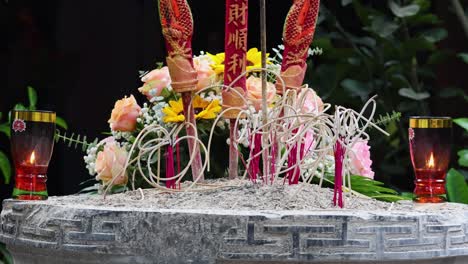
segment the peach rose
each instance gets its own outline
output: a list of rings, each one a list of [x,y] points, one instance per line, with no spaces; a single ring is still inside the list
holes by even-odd
[[[303,100],[302,111],[304,114],[309,113],[314,113],[318,114],[319,112],[323,110],[323,102],[313,89],[308,88],[308,89],[305,93]]]
[[[125,168],[124,168],[128,155],[126,151],[117,144],[113,137],[109,137],[103,141],[105,141],[104,149],[97,154],[97,158],[95,164],[95,169],[98,174],[95,179],[98,180],[103,181],[104,184],[109,184],[113,179],[112,185],[124,185],[127,183],[128,179]]]
[[[198,91],[211,85],[212,85],[216,78],[216,74],[214,70],[212,69],[211,64],[213,64],[212,60],[211,59],[208,55],[203,55],[193,58],[194,68],[197,72],[198,83],[197,84],[197,91]]]
[[[135,130],[136,126],[137,118],[140,114],[141,108],[137,103],[132,94],[130,97],[126,97],[116,102],[113,111],[112,109],[111,117],[108,122],[110,123],[111,128],[113,131],[130,132]]]
[[[261,78],[253,77],[255,76],[251,76],[247,79],[246,83],[247,93],[247,98],[252,104],[258,112],[262,107],[262,82]],[[269,106],[272,102],[276,94],[276,89],[274,84],[269,82],[267,82],[267,96],[266,101]]]
[[[157,69],[153,70],[141,78],[141,81],[146,83],[141,87],[137,89],[150,100],[154,97],[160,96],[163,89],[170,86],[171,82],[171,78],[169,72],[169,70],[167,66]]]
[[[350,172],[356,175],[364,176],[373,179],[374,177],[374,173],[371,168],[372,162],[370,155],[370,147],[366,140],[359,139],[352,147],[350,155],[352,167]]]

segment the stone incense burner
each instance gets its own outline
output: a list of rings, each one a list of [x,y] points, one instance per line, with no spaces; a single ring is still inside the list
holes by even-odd
[[[156,208],[147,204],[138,206],[139,201],[134,199],[130,204],[115,203],[111,200],[91,203],[85,202],[83,196],[53,197],[46,201],[29,202],[10,200],[4,201],[1,216],[0,240],[5,243],[13,255],[16,264],[37,263],[198,263],[392,263],[468,263],[468,206],[446,203],[422,208],[413,206],[389,208],[382,210],[331,209],[303,210],[245,210],[245,208],[229,210],[217,208],[217,197],[213,199],[212,208],[193,209],[181,208]]]

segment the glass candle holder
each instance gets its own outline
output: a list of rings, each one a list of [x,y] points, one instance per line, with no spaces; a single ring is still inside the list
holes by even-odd
[[[452,139],[452,119],[449,117],[410,117],[409,132],[409,142],[411,159],[415,174],[415,178],[414,201],[422,203],[437,203],[446,201],[445,178],[450,160],[450,156]]]
[[[45,200],[48,196],[46,183],[47,179],[47,169],[53,152],[55,129],[56,116],[55,112],[43,111],[13,111],[11,116],[12,120],[11,129],[11,148],[12,156],[15,168],[15,185],[12,196],[16,199],[27,200]]]

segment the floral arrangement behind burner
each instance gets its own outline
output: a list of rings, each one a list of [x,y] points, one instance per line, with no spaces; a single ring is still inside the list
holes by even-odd
[[[140,106],[133,95],[127,96],[116,102],[108,121],[110,126],[112,136],[88,146],[84,159],[89,172],[99,183],[87,190],[117,192],[133,188],[158,187],[177,190],[181,180],[192,179],[188,177],[174,177],[182,173],[191,175],[187,169],[190,158],[186,144],[183,139],[186,135],[182,129],[185,119],[181,96],[174,92],[171,86],[171,79],[167,66],[160,66],[141,77],[142,86],[136,89],[148,99]],[[206,166],[211,161],[211,172],[207,178],[225,177],[226,157],[229,141],[229,122],[220,117],[222,101],[221,92],[224,68],[223,61],[223,54],[202,54],[193,58],[198,77],[197,92],[193,97],[192,102],[200,139],[203,144],[211,146],[211,157],[205,157]],[[256,138],[248,136],[252,131],[251,122],[261,123],[261,102],[262,98],[260,74],[251,68],[246,81],[249,118],[238,120],[239,153],[245,174],[253,181],[267,183],[257,171],[254,176],[246,167],[254,165],[259,166],[261,161],[251,158]],[[381,187],[381,183],[370,180],[375,176],[371,166],[370,148],[366,139],[361,138],[354,143],[347,158],[351,168],[351,173],[358,176],[352,176],[351,180],[357,183],[354,191],[377,197],[385,193],[385,200],[399,200],[394,191]],[[318,146],[314,130],[312,128],[304,133],[303,160],[300,171],[302,179],[316,178],[309,182],[333,185],[334,165],[333,150],[328,151],[318,165],[313,165],[317,160],[317,155],[314,151]],[[272,112],[284,98],[276,93],[275,83],[281,64],[280,50],[274,49],[276,55],[268,60],[267,102]],[[326,105],[312,89],[307,87],[307,91],[297,95],[297,114],[313,116],[318,116],[322,114]],[[260,52],[256,49],[249,49],[248,59],[254,67],[259,67],[257,62]],[[164,147],[146,151],[150,146],[161,144],[168,138],[172,142]],[[379,185],[379,191],[374,192],[369,189]],[[316,49],[309,54],[321,54],[320,50]],[[280,174],[286,181],[288,171]],[[148,133],[154,126],[159,128]]]

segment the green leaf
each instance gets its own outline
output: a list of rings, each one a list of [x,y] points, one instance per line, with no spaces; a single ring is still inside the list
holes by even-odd
[[[1,243],[0,244],[0,257],[3,256],[4,264],[14,264],[13,259],[10,253],[7,249],[5,244]]]
[[[413,4],[415,4],[419,6],[420,7],[420,11],[429,11],[431,6],[431,0],[413,0]]]
[[[392,189],[387,188],[370,184],[364,184],[358,185],[360,184],[355,184],[351,186],[353,187],[352,188],[356,190],[361,190],[360,192],[369,194],[382,193],[394,194],[398,194],[398,192]],[[371,185],[371,189],[366,187],[370,187]]]
[[[86,187],[80,190],[78,193],[97,193],[99,191],[99,187],[96,185],[91,185],[93,186]]]
[[[10,126],[8,122],[1,124],[0,125],[0,133],[4,133],[9,139],[10,137],[10,132],[11,134]]]
[[[319,47],[324,50],[324,54],[325,53],[329,50],[333,50],[333,46],[331,42],[330,38],[316,38],[318,39],[314,39],[313,44],[318,47]]]
[[[426,99],[430,97],[430,94],[427,92],[417,92],[410,88],[401,88],[398,92],[401,96],[412,99],[418,101]]]
[[[66,121],[62,118],[57,116],[56,119],[56,124],[57,126],[62,128],[66,130],[68,129],[68,126]]]
[[[388,20],[383,16],[376,16],[372,21],[371,26],[369,30],[373,32],[383,38],[386,38],[392,35],[399,27],[399,25],[393,22]]]
[[[9,160],[7,156],[4,152],[0,151],[0,170],[2,173],[4,178],[4,182],[5,184],[9,184],[11,176],[11,165]]]
[[[370,196],[371,198],[376,199],[381,201],[390,202],[395,202],[403,200],[410,200],[407,198],[402,196],[396,195],[387,194],[383,195],[379,194],[380,195],[374,195]]]
[[[389,2],[389,6],[391,10],[394,15],[401,18],[413,16],[417,14],[420,10],[420,6],[415,4],[413,4],[405,6],[401,6],[396,3],[392,0],[390,1]]]
[[[458,56],[460,58],[466,63],[468,64],[468,53],[459,53]]]
[[[412,199],[411,200],[414,198],[414,194],[411,192],[403,192],[400,194],[403,198],[404,197],[408,199]]]
[[[342,6],[346,6],[353,2],[353,0],[341,0],[341,4]]]
[[[448,199],[451,202],[461,203],[468,204],[468,187],[465,181],[465,179],[463,175],[458,171],[454,169],[450,169],[448,173],[447,172],[446,183],[446,187]]]
[[[29,103],[29,110],[35,110],[36,108],[37,103],[38,99],[36,90],[33,87],[29,86],[27,88]]]
[[[443,51],[437,50],[430,55],[427,62],[432,65],[439,64],[444,62],[448,60],[452,55],[453,54],[449,51]]]
[[[458,162],[460,166],[468,167],[468,149],[465,149],[460,151],[456,154],[458,154],[459,158]]]
[[[397,195],[396,191],[392,189],[384,187],[382,182],[376,181],[372,179],[363,176],[355,175],[351,175],[351,184],[352,190],[359,193],[372,198],[383,201],[389,202],[393,202],[401,200],[408,200],[409,198],[403,196]],[[324,180],[330,184],[333,184],[334,180],[333,176],[329,177],[325,177]]]
[[[437,28],[429,30],[428,30],[422,33],[422,36],[428,41],[434,43],[438,42],[446,38],[447,38],[448,34],[447,30],[442,28]]]
[[[432,14],[423,14],[425,15],[420,15],[407,18],[408,24],[412,26],[429,25],[433,25],[440,24],[440,20],[436,15]]]
[[[359,96],[364,102],[368,99],[370,92],[371,94],[371,89],[368,84],[355,80],[350,79],[346,79],[341,82],[341,86],[352,96]]]
[[[28,110],[28,108],[22,104],[20,103],[19,103],[14,106],[14,110]]]
[[[401,52],[407,57],[413,57],[419,52],[433,51],[436,50],[436,46],[431,42],[427,41],[425,38],[421,37],[415,37],[417,38],[412,38],[408,40],[403,42],[403,44],[401,48]]]
[[[452,98],[460,95],[460,92],[464,93],[463,92],[461,89],[452,87],[447,87],[449,88],[445,88],[439,91],[438,96],[442,98]]]
[[[458,125],[463,128],[468,132],[468,118],[457,118],[452,121]]]

